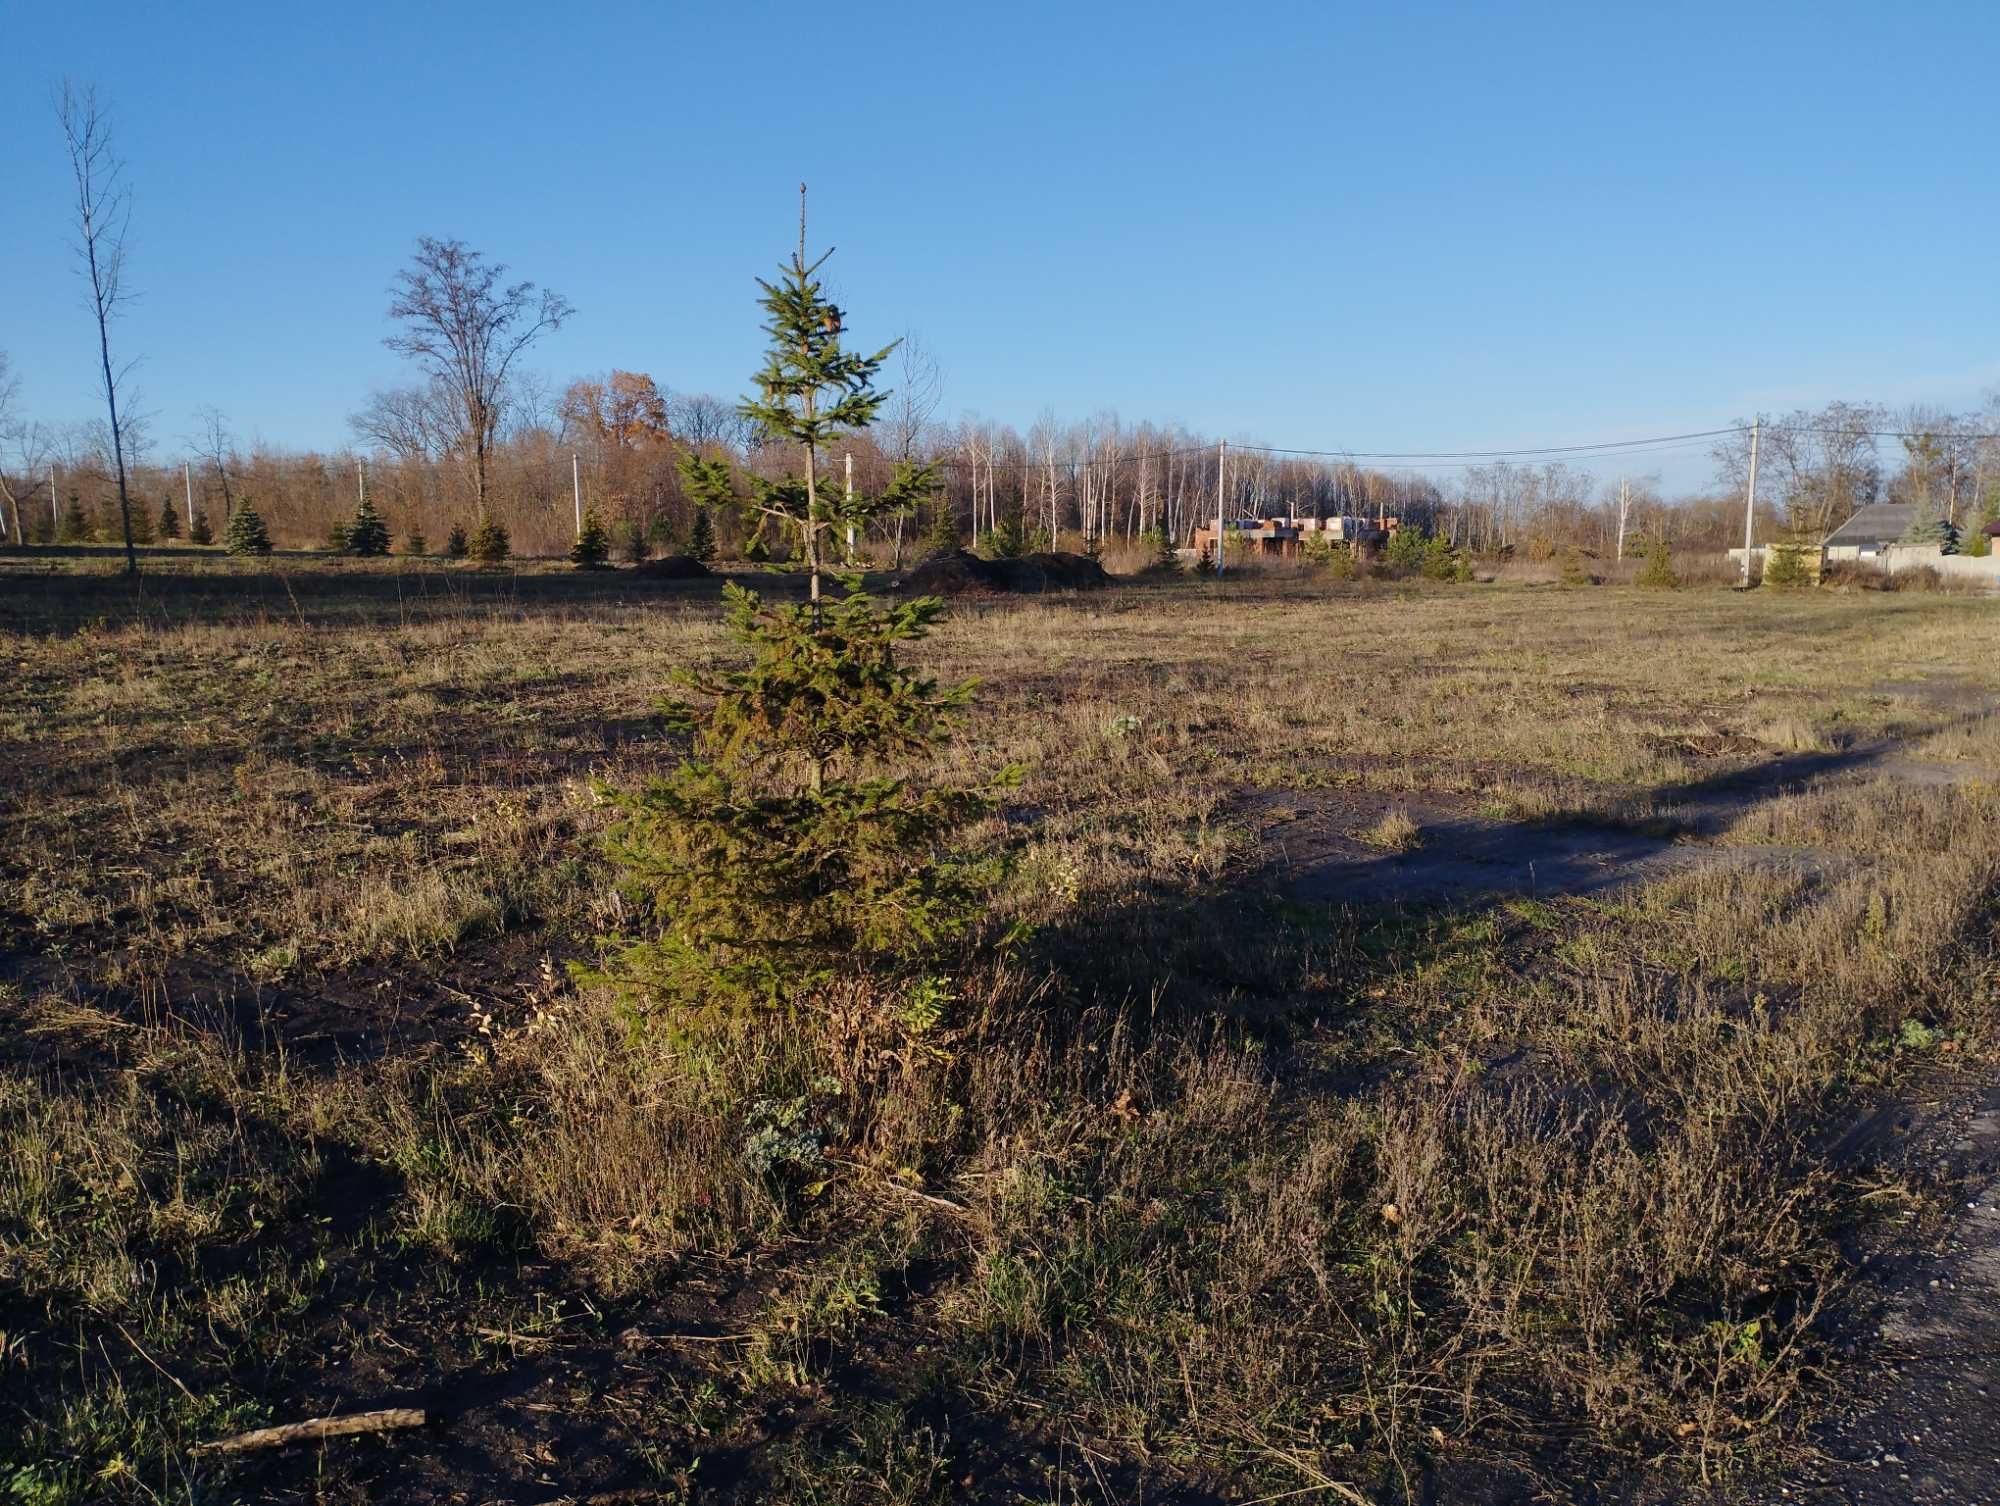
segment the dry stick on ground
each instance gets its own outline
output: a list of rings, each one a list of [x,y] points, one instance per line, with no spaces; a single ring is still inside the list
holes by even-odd
[[[364,1433],[398,1430],[424,1426],[429,1419],[425,1410],[417,1408],[391,1408],[347,1415],[309,1419],[295,1423],[252,1430],[198,1446],[192,1452],[198,1455],[242,1452]]]

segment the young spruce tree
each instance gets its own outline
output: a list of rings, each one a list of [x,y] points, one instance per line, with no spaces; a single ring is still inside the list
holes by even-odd
[[[364,557],[380,557],[389,554],[390,536],[386,524],[369,499],[363,497],[358,505],[357,510],[345,529],[345,549],[348,554]]]
[[[697,506],[694,510],[689,535],[688,554],[697,561],[706,564],[713,562],[718,555],[718,546],[712,518],[708,506]]]
[[[174,542],[180,539],[180,523],[178,515],[175,510],[173,498],[169,496],[163,500],[158,525],[158,537],[165,542]]]
[[[943,611],[936,597],[882,607],[827,567],[836,531],[905,505],[932,483],[926,468],[906,467],[885,494],[849,498],[822,466],[832,440],[871,425],[887,397],[873,382],[890,348],[865,356],[841,345],[842,317],[817,278],[825,259],[806,261],[802,196],[799,252],[762,291],[770,353],[740,411],[800,459],[799,471],[777,480],[750,477],[753,542],[779,529],[809,580],[805,602],[771,602],[734,584],[725,588],[729,633],[749,654],[745,669],[675,676],[697,699],[666,704],[670,722],[692,735],[689,753],[674,772],[637,791],[610,794],[622,811],[608,842],[642,920],[641,934],[622,938],[605,971],[633,1008],[676,1029],[741,1019],[759,1010],[802,1015],[838,996],[874,1000],[880,1009],[840,1013],[850,1031],[908,1017],[898,1001],[927,987],[946,947],[978,916],[986,869],[953,852],[960,829],[989,808],[992,790],[919,785],[898,766],[936,754],[973,685],[943,686],[899,662],[900,647],[922,637]],[[726,465],[696,460],[682,466],[690,495],[704,508],[732,502]]]
[[[231,515],[225,532],[224,547],[229,554],[238,556],[270,554],[272,547],[266,524],[246,497]]]
[[[607,566],[610,552],[610,540],[594,511],[587,511],[584,515],[582,527],[569,553],[570,562],[579,569],[602,569]]]

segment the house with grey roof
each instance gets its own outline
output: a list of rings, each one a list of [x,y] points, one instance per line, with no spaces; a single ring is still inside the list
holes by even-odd
[[[1864,506],[1824,539],[1824,557],[1827,562],[1865,560],[1880,561],[1889,547],[1901,540],[1917,517],[1918,508],[1915,504],[1878,503]]]

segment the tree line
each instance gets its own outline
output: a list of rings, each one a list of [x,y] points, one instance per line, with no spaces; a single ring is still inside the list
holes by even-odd
[[[389,288],[387,347],[411,363],[415,381],[372,392],[348,419],[353,443],[331,452],[238,444],[226,415],[210,407],[176,448],[160,442],[112,355],[111,332],[126,299],[125,198],[107,116],[93,93],[65,85],[56,103],[75,175],[76,247],[92,321],[106,415],[71,425],[29,420],[0,351],[0,532],[9,544],[94,540],[132,547],[161,537],[218,536],[242,498],[252,498],[273,543],[284,549],[337,545],[365,490],[396,539],[409,543],[495,527],[524,555],[561,556],[573,546],[583,509],[595,513],[632,557],[679,545],[696,527],[684,462],[698,458],[746,494],[789,462],[750,404],[666,386],[644,370],[615,368],[558,386],[527,366],[528,351],[573,314],[572,304],[453,238],[422,237]],[[1026,430],[975,415],[940,422],[945,374],[935,355],[907,332],[898,347],[880,422],[827,452],[828,485],[883,493],[899,466],[927,465],[934,480],[924,501],[870,523],[868,544],[898,561],[918,542],[970,541],[1005,530],[1018,539],[1079,547],[1155,534],[1180,542],[1215,515],[1394,517],[1474,553],[1621,553],[1637,537],[1664,537],[1683,551],[1720,551],[1741,540],[1751,424],[1741,421],[1714,450],[1715,487],[1669,500],[1650,475],[1608,480],[1565,462],[1473,464],[1443,476],[1286,453],[1107,411],[1067,422],[1046,408]],[[2000,511],[2000,395],[1972,413],[1839,402],[1761,422],[1759,534],[1818,538],[1874,500],[1913,500],[1959,527]],[[725,508],[711,518],[725,552],[746,543],[741,521]]]

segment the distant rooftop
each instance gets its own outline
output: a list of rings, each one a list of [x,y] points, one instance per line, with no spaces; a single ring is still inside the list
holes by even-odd
[[[1862,507],[1849,519],[1833,531],[1824,542],[1828,547],[1841,546],[1877,547],[1899,541],[1916,518],[1918,507],[1914,504],[1878,503]]]

